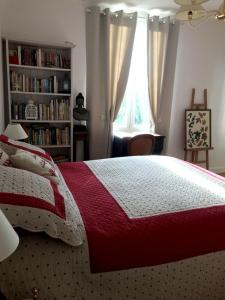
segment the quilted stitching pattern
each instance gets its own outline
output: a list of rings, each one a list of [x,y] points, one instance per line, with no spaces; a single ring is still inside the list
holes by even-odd
[[[175,159],[171,157],[156,156],[136,157],[120,158],[108,160],[100,160],[85,162],[92,171],[116,200],[125,212],[129,218],[138,218],[188,210],[195,208],[201,208],[225,204],[225,181],[220,178],[209,176],[200,169],[194,168],[190,165],[180,160]]]

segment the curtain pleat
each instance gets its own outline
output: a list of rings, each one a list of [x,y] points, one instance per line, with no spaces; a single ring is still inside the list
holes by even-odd
[[[161,20],[157,17],[148,19],[147,43],[148,47],[147,51],[148,63],[148,76],[149,98],[151,110],[155,124],[155,131],[158,132],[160,114],[161,102],[163,81],[164,77],[165,64],[167,51],[167,47],[169,34],[170,23],[170,19],[168,18]]]
[[[87,106],[90,112],[89,130],[90,132],[90,158],[95,159],[109,157],[111,156],[112,135],[112,129],[113,123],[118,113],[125,91],[128,79],[137,19],[137,13],[130,14],[128,15],[121,11],[112,15],[107,8],[103,13],[97,8],[93,8],[86,15],[86,34],[87,56]]]

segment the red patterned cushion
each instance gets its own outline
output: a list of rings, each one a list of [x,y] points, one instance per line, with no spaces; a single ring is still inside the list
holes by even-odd
[[[11,164],[12,166],[11,161],[8,155],[4,150],[0,148],[0,165],[7,166],[11,166]]]
[[[74,201],[66,185],[62,182],[59,186],[53,183],[43,177],[24,170],[0,166],[0,207],[14,227],[19,227],[35,232],[45,231],[50,237],[58,238],[71,245],[76,246],[81,244],[82,242],[76,220],[76,213]]]
[[[40,156],[45,159],[46,159],[51,162],[53,161],[50,155],[47,153],[42,149],[36,146],[23,142],[16,141],[12,140],[7,137],[3,135],[0,135],[0,147],[9,155],[11,155],[15,154],[18,149],[21,149],[29,152]]]
[[[14,167],[26,170],[37,174],[43,176],[48,179],[58,184],[59,182],[59,178],[55,168],[53,164],[38,155],[22,150],[18,149],[20,150],[17,150],[15,155],[11,155],[11,157],[10,158]]]

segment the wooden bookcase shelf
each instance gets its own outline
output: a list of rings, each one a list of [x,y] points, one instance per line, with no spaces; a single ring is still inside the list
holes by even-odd
[[[53,156],[57,156],[61,158],[64,156],[73,162],[73,116],[72,114],[73,106],[71,90],[72,75],[71,58],[72,52],[70,46],[48,45],[38,43],[21,41],[7,40],[3,40],[4,62],[5,84],[4,88],[5,92],[6,110],[6,124],[11,123],[21,123],[29,135],[28,141],[44,149]],[[27,120],[25,114],[25,108],[31,99],[38,109],[38,120]]]
[[[62,96],[66,97],[71,96],[71,94],[61,93],[51,93],[35,92],[31,92],[15,91],[10,91],[11,94],[22,94],[42,96],[53,96],[64,97]]]
[[[39,146],[39,147],[48,149],[53,148],[69,148],[72,146],[70,145],[36,145],[34,146]]]
[[[32,123],[30,124],[35,123],[33,124],[38,123],[50,123],[48,124],[53,123],[53,124],[56,123],[62,124],[67,123],[71,123],[71,121],[69,120],[26,120],[20,119],[16,120],[12,119],[11,122],[14,123]]]
[[[12,68],[20,68],[24,69],[39,70],[53,71],[66,72],[71,72],[71,69],[62,68],[48,67],[35,66],[23,65],[13,64],[9,64],[9,67]]]

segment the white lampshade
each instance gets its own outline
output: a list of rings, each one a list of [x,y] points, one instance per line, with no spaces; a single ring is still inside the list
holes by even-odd
[[[19,238],[17,234],[11,225],[6,218],[2,211],[0,209],[0,261],[2,261],[12,254],[16,249],[19,243]]]
[[[26,139],[28,136],[20,124],[8,124],[6,129],[5,130],[4,134],[11,139],[15,140],[19,140]]]
[[[182,21],[190,21],[200,19],[207,16],[207,11],[200,5],[185,5],[187,6],[183,6],[177,11],[176,15],[176,19]]]

